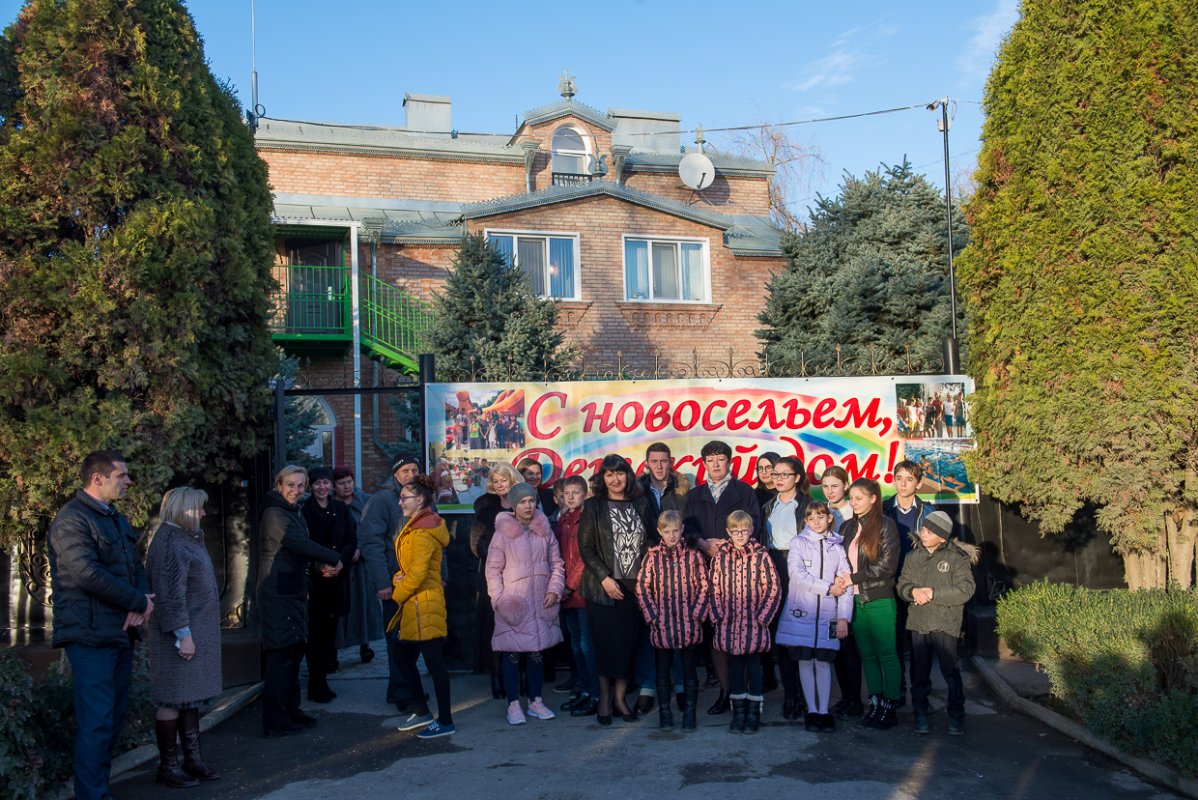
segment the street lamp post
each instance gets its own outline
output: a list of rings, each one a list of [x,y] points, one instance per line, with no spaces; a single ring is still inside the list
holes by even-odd
[[[953,241],[950,173],[949,124],[947,109],[948,98],[944,97],[929,103],[926,109],[935,110],[938,106],[941,111],[941,118],[938,125],[943,136],[945,187],[945,202],[947,233],[947,251],[950,299],[951,335],[943,340],[944,365],[946,374],[958,374],[960,370],[960,363],[957,338],[957,317],[955,283],[955,272],[953,262]]]

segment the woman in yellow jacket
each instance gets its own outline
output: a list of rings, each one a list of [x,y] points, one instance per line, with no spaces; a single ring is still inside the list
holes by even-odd
[[[456,732],[451,716],[450,683],[443,650],[447,632],[445,596],[441,580],[442,551],[451,540],[444,522],[434,509],[435,484],[428,476],[420,475],[400,489],[399,502],[407,522],[396,538],[395,547],[399,568],[393,577],[392,598],[400,608],[386,628],[389,634],[397,629],[399,659],[405,681],[411,690],[415,705],[414,711],[398,726],[400,731],[419,731],[417,738],[427,739],[449,736]],[[434,720],[424,699],[425,695],[417,665],[418,656],[422,656],[432,680],[438,708],[438,718]]]

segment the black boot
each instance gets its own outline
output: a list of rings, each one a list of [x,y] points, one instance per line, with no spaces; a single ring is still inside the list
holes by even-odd
[[[896,702],[884,697],[879,699],[878,706],[879,710],[872,726],[877,729],[889,729],[895,727],[897,723]]]
[[[881,695],[871,695],[870,699],[870,703],[859,723],[862,727],[870,728],[875,727],[877,719],[880,713],[880,707]]]
[[[659,712],[659,727],[665,729],[672,729],[674,726],[674,720],[672,712],[670,699],[672,692],[672,688],[670,680],[660,681],[656,683],[657,696],[659,700],[658,704]]]
[[[750,695],[747,700],[747,711],[744,726],[744,733],[749,734],[755,734],[758,732],[760,723],[763,697]]]
[[[724,713],[728,710],[730,699],[727,693],[721,689],[715,702],[708,710],[708,715],[719,715]]]
[[[682,707],[683,718],[682,727],[683,731],[692,731],[696,729],[697,725],[697,709],[698,681],[685,681],[683,694],[684,700]]]
[[[177,758],[177,740],[179,729],[179,718],[169,720],[155,720],[155,731],[157,744],[159,752],[159,765],[157,769],[156,782],[164,784],[171,788],[188,788],[197,786],[200,782],[180,769]]]
[[[184,756],[183,770],[193,777],[203,781],[210,781],[218,779],[222,776],[207,765],[203,759],[200,744],[200,717],[198,709],[186,709],[180,711],[179,722],[179,734],[183,747]]]
[[[731,699],[732,709],[732,718],[729,725],[729,732],[739,734],[745,732],[749,701],[744,695],[740,697],[735,697]]]

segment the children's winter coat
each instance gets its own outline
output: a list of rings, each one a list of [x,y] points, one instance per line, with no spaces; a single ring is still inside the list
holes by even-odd
[[[393,578],[392,598],[399,608],[387,628],[388,632],[398,627],[398,639],[408,641],[423,641],[447,636],[446,603],[441,577],[443,549],[449,545],[450,537],[443,519],[432,510],[426,509],[410,519],[396,538],[395,547],[398,569]]]
[[[571,594],[562,602],[562,608],[585,608],[585,600],[580,591],[581,580],[585,567],[578,548],[578,531],[582,507],[572,510],[561,510],[555,526],[556,534],[565,569],[565,585]]]
[[[728,539],[720,543],[711,564],[711,605],[709,616],[715,626],[712,645],[715,649],[734,655],[765,652],[771,648],[769,622],[778,610],[781,600],[779,578],[766,549],[756,541],[750,540],[743,550],[737,550]]]
[[[637,580],[637,599],[649,629],[651,645],[659,649],[675,649],[688,647],[700,643],[703,636],[702,623],[706,616],[709,602],[709,583],[707,569],[702,555],[682,541],[674,547],[667,547],[664,543],[653,546],[646,552]]]
[[[776,644],[837,650],[840,645],[835,635],[835,620],[851,620],[853,609],[853,590],[851,586],[840,598],[827,594],[838,573],[851,571],[839,536],[829,532],[825,538],[805,526],[798,536],[790,542],[788,557],[789,591],[779,621],[776,637]]]
[[[907,557],[897,584],[897,594],[909,603],[906,628],[911,631],[923,633],[942,632],[958,637],[961,630],[964,606],[975,594],[975,582],[972,572],[972,564],[977,562],[978,552],[976,546],[953,539],[930,553],[922,544],[918,544]],[[919,605],[913,602],[913,591],[917,588],[932,588],[934,597],[930,603]],[[911,536],[913,541],[918,542],[917,536]]]
[[[557,541],[544,514],[537,510],[530,524],[526,529],[511,512],[502,512],[496,516],[495,532],[488,550],[485,570],[488,592],[495,615],[492,649],[496,652],[535,652],[545,650],[563,640],[559,622],[560,602],[544,608],[545,597],[551,592],[560,596],[564,588],[564,568]]]

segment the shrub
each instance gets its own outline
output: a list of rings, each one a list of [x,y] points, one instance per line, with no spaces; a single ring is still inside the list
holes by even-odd
[[[11,651],[0,650],[0,772],[5,778],[0,784],[0,800],[29,800],[50,795],[53,788],[69,779],[72,773],[72,751],[74,734],[73,685],[65,660],[56,662],[42,681],[36,681],[30,677],[23,662]],[[148,659],[142,649],[135,658],[129,709],[117,742],[117,753],[124,752],[146,742],[153,727],[154,708],[149,696]]]
[[[1176,768],[1189,775],[1198,774],[1198,590],[1096,591],[1063,584],[1036,583],[1009,593],[998,604],[998,631],[1017,654],[1046,668],[1054,696],[1064,702],[1090,730],[1102,738]]]

